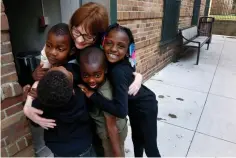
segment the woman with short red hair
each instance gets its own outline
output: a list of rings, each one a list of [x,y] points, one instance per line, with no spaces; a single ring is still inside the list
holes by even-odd
[[[69,27],[71,31],[72,38],[74,39],[75,45],[77,49],[82,49],[93,44],[100,44],[101,37],[102,35],[108,27],[109,23],[109,19],[108,14],[105,7],[96,3],[91,2],[84,5],[80,8],[75,11],[71,18],[69,25]]]

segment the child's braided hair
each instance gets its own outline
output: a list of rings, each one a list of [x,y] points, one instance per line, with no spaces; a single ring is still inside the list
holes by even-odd
[[[132,67],[135,69],[136,65],[135,44],[134,38],[132,32],[129,28],[122,26],[117,23],[115,23],[109,26],[104,34],[103,38],[102,39],[102,46],[101,44],[102,48],[104,45],[105,39],[107,35],[108,35],[110,31],[114,30],[121,31],[127,34],[127,35],[129,39],[128,57],[126,57],[129,61]]]
[[[115,29],[121,31],[125,32],[128,36],[129,38],[129,45],[133,43],[135,43],[134,38],[132,32],[129,28],[122,26],[117,23],[115,23],[109,26],[104,34],[103,39],[107,36],[109,32]]]

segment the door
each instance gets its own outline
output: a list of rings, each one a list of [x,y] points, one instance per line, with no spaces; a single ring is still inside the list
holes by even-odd
[[[61,15],[62,21],[63,23],[67,23],[68,24],[71,17],[75,10],[79,8],[81,4],[81,0],[60,0],[61,11]]]
[[[192,21],[192,25],[197,25],[198,23],[199,16],[201,4],[201,0],[195,0],[194,3],[193,14]]]

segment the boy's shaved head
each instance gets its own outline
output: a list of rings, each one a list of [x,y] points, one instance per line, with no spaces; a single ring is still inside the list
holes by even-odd
[[[88,47],[84,49],[79,53],[80,57],[79,59],[80,65],[80,70],[82,79],[84,83],[88,86],[93,89],[96,89],[100,87],[105,81],[105,75],[107,67],[105,54],[104,53],[102,50],[96,47]]]
[[[99,48],[92,46],[79,51],[79,63],[81,64],[86,63],[84,64],[94,65],[92,64],[102,65],[105,70],[107,66],[106,59],[104,52]]]

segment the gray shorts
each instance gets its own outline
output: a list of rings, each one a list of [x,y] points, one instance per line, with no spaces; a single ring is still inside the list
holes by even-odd
[[[102,141],[102,144],[104,149],[104,153],[105,157],[114,157],[112,149],[112,147],[109,137],[103,135],[99,135]],[[128,127],[126,125],[125,128],[119,133],[120,137],[120,148],[122,155],[123,158],[125,156],[124,145],[125,140],[127,136],[128,131]]]

